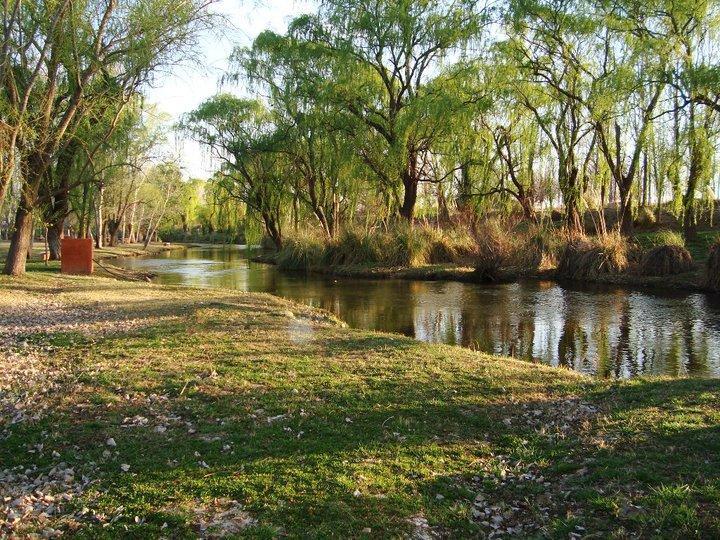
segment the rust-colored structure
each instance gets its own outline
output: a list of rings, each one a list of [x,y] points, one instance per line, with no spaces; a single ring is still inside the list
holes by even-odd
[[[93,273],[93,242],[91,238],[63,238],[61,241],[61,272],[65,274],[72,274],[89,275]]]

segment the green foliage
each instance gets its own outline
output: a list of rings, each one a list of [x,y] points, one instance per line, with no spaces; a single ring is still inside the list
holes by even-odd
[[[650,244],[655,247],[667,245],[668,246],[685,247],[685,239],[682,234],[676,231],[668,230],[662,230],[649,236]]]

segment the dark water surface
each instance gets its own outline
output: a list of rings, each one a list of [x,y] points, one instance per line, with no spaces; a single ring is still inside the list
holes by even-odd
[[[274,266],[248,262],[245,251],[238,247],[217,247],[168,252],[155,258],[124,258],[114,263],[120,266],[157,272],[159,283],[228,288],[254,292],[266,292],[333,312],[353,327],[401,333],[423,341],[456,344],[494,353],[563,366],[603,377],[632,377],[638,374],[720,376],[720,296],[668,291],[641,291],[612,286],[570,286],[549,281],[528,281],[497,285],[480,285],[450,282],[432,282],[364,280],[279,272]]]

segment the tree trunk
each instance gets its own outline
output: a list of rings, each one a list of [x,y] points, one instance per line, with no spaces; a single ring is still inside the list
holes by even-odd
[[[262,212],[263,222],[265,226],[266,232],[273,242],[275,246],[278,251],[282,248],[282,235],[280,230],[275,221],[269,212]]]
[[[619,225],[621,234],[624,236],[630,236],[633,234],[634,226],[632,211],[632,194],[628,186],[620,186],[620,220]]]
[[[101,182],[98,188],[98,195],[96,215],[96,234],[95,245],[96,249],[103,249],[103,233],[104,235],[103,226],[103,211],[102,213],[103,205],[104,186]]]
[[[566,203],[565,212],[565,218],[568,231],[572,234],[580,234],[584,232],[584,229],[579,209],[576,201],[572,200]]]
[[[471,204],[472,181],[468,164],[465,163],[460,166],[460,180],[458,186],[458,191],[456,199],[456,206],[459,212],[463,213],[468,212],[471,208]]]
[[[47,238],[49,253],[49,260],[61,260],[61,240],[63,236],[63,231],[65,218],[63,216],[48,225],[47,234]]]
[[[683,233],[686,240],[694,240],[697,234],[696,217],[696,203],[695,199],[698,186],[704,174],[705,161],[704,148],[699,138],[695,123],[695,107],[691,102],[690,106],[689,125],[690,161],[686,189],[682,199],[683,209]]]
[[[402,180],[404,188],[403,202],[400,211],[400,216],[410,222],[413,220],[418,191],[417,156],[414,151],[410,151],[407,168],[403,174]]]
[[[111,247],[115,247],[117,243],[119,229],[121,223],[120,219],[113,218],[107,220],[108,246]]]
[[[31,243],[32,229],[33,231],[32,201],[28,201],[24,194],[17,209],[15,219],[15,226],[5,264],[4,273],[8,275],[19,276],[25,274],[27,257]]]

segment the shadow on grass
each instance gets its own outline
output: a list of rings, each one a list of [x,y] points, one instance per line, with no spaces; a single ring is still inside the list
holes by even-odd
[[[15,426],[0,455],[9,466],[28,463],[27,447],[52,434],[44,443],[81,469],[95,462],[97,504],[110,515],[123,505],[123,517],[106,530],[87,525],[86,533],[153,535],[168,521],[179,536],[192,534],[192,506],[216,497],[237,498],[263,526],[280,527],[288,535],[357,536],[367,526],[388,536],[408,534],[408,517],[421,514],[450,536],[471,536],[481,531],[468,506],[478,491],[511,505],[527,500],[529,516],[544,504],[534,483],[528,491],[518,490],[500,476],[503,467],[532,472],[551,481],[550,491],[558,502],[549,516],[549,530],[567,533],[569,509],[598,530],[611,530],[623,503],[644,501],[654,489],[691,485],[692,505],[708,504],[718,477],[718,380],[640,380],[623,383],[594,383],[562,372],[494,360],[462,349],[424,346],[408,338],[314,326],[315,336],[301,343],[288,340],[296,320],[277,312],[285,303],[266,298],[215,295],[208,302],[187,304],[184,299],[130,301],[96,313],[101,320],[113,321],[119,312],[149,319],[182,308],[182,320],[159,324],[118,336],[101,338],[67,354],[87,356],[89,366],[104,366],[81,374],[79,383],[58,401],[43,420]],[[678,518],[683,504],[664,494],[660,510],[619,520],[633,532],[660,523],[681,534],[691,533],[695,526],[717,531],[718,506],[689,521]],[[601,415],[567,416],[579,400],[598,406]],[[117,440],[117,454],[105,455],[107,436]],[[48,468],[54,462],[47,451],[35,464]],[[605,501],[589,498],[588,491],[606,490]],[[130,473],[120,473],[120,463],[130,464]]]

